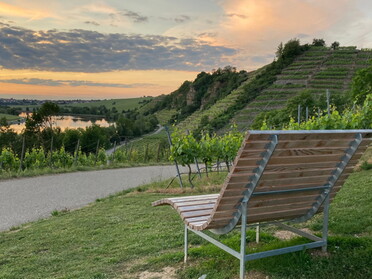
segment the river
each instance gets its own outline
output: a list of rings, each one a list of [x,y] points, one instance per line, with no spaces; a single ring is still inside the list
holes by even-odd
[[[53,126],[56,127],[60,127],[62,131],[66,130],[68,128],[70,129],[85,128],[92,125],[92,124],[96,124],[102,127],[108,127],[111,123],[106,120],[107,119],[101,118],[99,118],[85,117],[68,115],[65,115],[61,116],[54,116],[52,117],[53,121]],[[20,133],[25,128],[25,124],[23,120],[21,123],[17,124],[11,124],[10,126],[15,132]],[[23,113],[18,116],[22,117],[26,117],[26,113]]]

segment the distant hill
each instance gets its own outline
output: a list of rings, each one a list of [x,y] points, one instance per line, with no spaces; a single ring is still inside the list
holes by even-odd
[[[226,131],[234,122],[239,130],[243,131],[248,129],[258,114],[262,112],[285,107],[289,99],[297,96],[305,90],[317,95],[324,94],[328,88],[332,96],[344,94],[350,89],[352,78],[358,69],[366,68],[372,56],[372,49],[366,49],[359,50],[354,47],[340,47],[335,50],[327,47],[320,47],[310,46],[301,54],[297,55],[293,61],[278,71],[276,66],[276,74],[266,74],[274,62],[255,71],[246,74],[246,78],[240,85],[211,103],[194,107],[194,111],[185,118],[178,118],[177,126],[181,130],[190,131],[208,127],[208,129]],[[188,89],[183,91],[183,86],[169,95],[162,96],[163,102],[155,99],[148,105],[153,105],[152,112],[160,114],[164,111],[161,106],[152,104],[154,102],[161,104],[166,100],[170,103],[179,101],[181,107],[174,106],[172,110],[168,110],[168,118],[170,113],[181,115],[184,110],[183,106],[189,103],[191,83],[186,83]],[[265,83],[262,87],[256,83]]]
[[[117,99],[111,99],[94,101],[90,102],[78,103],[73,103],[61,106],[68,108],[75,107],[79,108],[88,107],[90,108],[95,107],[105,106],[107,109],[111,110],[114,108],[119,112],[125,111],[131,109],[135,109],[145,104],[153,99],[153,97],[141,97],[137,98]]]

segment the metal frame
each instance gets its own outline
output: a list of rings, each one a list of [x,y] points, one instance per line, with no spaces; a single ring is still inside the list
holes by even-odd
[[[255,174],[246,186],[246,190],[240,206],[231,222],[225,227],[220,229],[209,230],[216,234],[224,234],[230,232],[237,224],[241,219],[241,235],[240,252],[231,248],[203,232],[194,230],[185,225],[184,250],[185,253],[184,260],[186,264],[188,249],[188,231],[191,231],[230,254],[240,260],[240,279],[245,279],[245,262],[252,260],[299,251],[306,249],[321,247],[323,252],[327,251],[328,230],[330,195],[332,188],[344,170],[347,164],[354,154],[362,140],[361,130],[355,130],[356,135],[354,140],[350,142],[349,148],[345,150],[345,154],[342,158],[340,163],[336,167],[336,169],[325,185],[321,186],[283,191],[274,191],[278,194],[293,191],[306,191],[318,189],[323,191],[311,209],[303,217],[295,219],[291,221],[303,222],[310,218],[317,212],[321,205],[323,205],[323,221],[322,238],[282,223],[280,222],[270,222],[281,228],[295,233],[312,241],[313,242],[298,245],[250,254],[246,254],[247,243],[246,239],[247,221],[248,211],[247,206],[250,197],[254,195],[264,195],[268,193],[262,192],[253,193],[256,187],[270,158],[273,153],[278,142],[278,134],[294,134],[300,131],[265,131],[259,131],[259,133],[263,133],[271,135],[271,141],[267,147],[267,151],[262,154],[263,157],[258,168],[255,170]],[[340,130],[335,133],[340,133],[345,131]],[[310,134],[312,131],[305,131]],[[252,225],[257,226],[257,224]]]

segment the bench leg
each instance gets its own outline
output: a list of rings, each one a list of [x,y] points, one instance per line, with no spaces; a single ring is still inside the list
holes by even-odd
[[[247,216],[247,203],[243,203],[242,207],[241,224],[241,238],[240,257],[240,279],[244,279],[245,277],[245,266],[246,246],[246,236]]]
[[[187,225],[185,225],[184,240],[184,261],[185,265],[187,261],[188,249],[188,230]]]
[[[324,202],[323,219],[323,224],[322,239],[325,243],[323,247],[322,245],[322,250],[323,252],[327,252],[327,248],[328,230],[329,212],[329,207],[330,199],[329,194],[328,194]]]

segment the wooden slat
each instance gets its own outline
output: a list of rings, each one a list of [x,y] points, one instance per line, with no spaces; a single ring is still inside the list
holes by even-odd
[[[279,164],[273,165],[275,164],[268,164],[265,169],[266,171],[271,172],[278,172],[283,171],[298,170],[296,171],[305,170],[316,169],[331,168],[335,168],[335,165],[339,162],[320,162],[318,163],[312,163],[286,164],[288,165]],[[234,170],[236,172],[243,171],[245,170],[245,166],[236,166]],[[351,165],[355,165],[358,161],[358,159],[353,159],[348,163]]]
[[[264,207],[278,205],[285,205],[293,203],[302,202],[312,202],[316,201],[317,197],[319,197],[319,194],[312,195],[300,196],[288,197],[280,199],[260,200],[255,200],[251,198],[251,199],[248,204],[249,209],[257,207]]]
[[[183,212],[181,215],[183,219],[197,217],[206,216],[210,216],[212,212],[213,211],[209,209],[207,210],[191,211],[187,212]]]
[[[177,205],[176,203],[177,207],[188,206],[197,205],[212,204],[216,204],[214,203],[218,200],[216,199],[208,199],[204,200],[191,201],[183,202],[178,202]]]
[[[264,180],[268,180],[288,178],[293,178],[310,177],[327,175],[330,176],[332,172],[336,169],[334,168],[328,168],[324,169],[314,169],[297,171],[283,172],[264,172],[261,179]],[[249,178],[249,177],[253,175],[253,173],[248,174],[236,173],[231,176],[229,182],[233,183],[236,182],[247,182]],[[354,167],[348,167],[344,170],[343,174],[349,174],[353,171]]]
[[[213,209],[214,205],[214,203],[212,204],[197,205],[191,206],[183,206],[177,207],[177,211],[183,214],[184,212],[195,211],[201,210],[204,209]]]
[[[275,214],[275,213],[287,210],[293,210],[301,208],[301,209],[308,208],[309,210],[312,208],[313,202],[311,201],[302,201],[298,202],[289,204],[279,204],[271,206],[259,207],[249,208],[248,215],[249,216],[253,216],[255,215],[264,213],[269,214]]]
[[[288,210],[280,212],[272,213],[265,213],[254,215],[249,215],[248,218],[248,223],[252,223],[270,221],[282,219],[286,220],[290,220],[294,218],[302,216],[307,213],[309,209],[307,208],[303,208],[305,209],[298,209]]]

